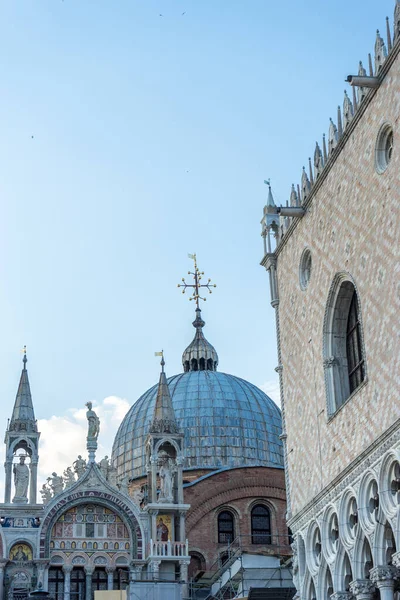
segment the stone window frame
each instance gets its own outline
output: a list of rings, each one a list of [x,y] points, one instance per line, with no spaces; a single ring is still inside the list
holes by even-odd
[[[381,126],[378,132],[376,140],[375,149],[375,169],[378,174],[383,174],[387,169],[390,163],[392,158],[393,148],[393,138],[394,140],[393,126],[388,122],[384,122]],[[390,136],[392,141],[391,145],[391,149],[390,156],[387,155],[387,143]]]
[[[313,268],[312,262],[313,262],[311,249],[309,247],[305,247],[302,252],[300,259],[299,266],[299,282],[301,290],[304,291],[308,288],[309,282],[310,282]]]
[[[237,535],[237,521],[235,512],[232,508],[228,506],[223,506],[218,512],[216,516],[217,526],[217,543],[220,545],[228,545],[232,543],[235,539]],[[220,541],[220,533],[227,533],[220,530],[220,519],[221,515],[226,512],[232,516],[232,541]]]
[[[271,510],[268,505],[263,502],[257,502],[251,507],[250,516],[251,544],[254,545],[269,545],[273,544],[272,527],[272,517]],[[253,522],[253,513],[257,508],[261,508],[265,509],[268,522],[268,528],[266,528],[267,533],[265,535],[266,540],[262,541],[253,541],[258,537],[262,536],[262,534],[256,532],[262,529],[254,529]]]
[[[323,326],[323,361],[327,408],[328,420],[334,417],[337,413],[368,381],[367,365],[364,338],[360,294],[353,277],[347,272],[339,272],[334,276],[329,292],[325,310]],[[363,366],[364,376],[362,382],[351,393],[347,357],[347,322],[351,303],[354,292],[356,295],[357,309],[359,324],[360,346],[363,359]]]

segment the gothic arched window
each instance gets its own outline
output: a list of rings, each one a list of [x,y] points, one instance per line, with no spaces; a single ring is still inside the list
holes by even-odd
[[[252,544],[271,544],[271,525],[270,512],[268,508],[263,505],[256,505],[251,512],[251,528]]]
[[[325,315],[323,348],[325,377],[329,415],[334,414],[338,408],[344,404],[349,397],[361,384],[366,379],[365,356],[363,344],[361,322],[361,309],[358,295],[353,283],[346,274],[338,274],[334,281],[329,296]]]
[[[233,514],[229,511],[222,511],[218,516],[218,543],[231,543],[234,539],[234,518]]]

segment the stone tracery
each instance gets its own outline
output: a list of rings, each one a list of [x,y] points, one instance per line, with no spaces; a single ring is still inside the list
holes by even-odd
[[[376,588],[380,590],[381,598],[393,598],[394,583],[400,578],[399,530],[400,505],[395,503],[397,499],[397,483],[392,487],[391,482],[396,480],[399,448],[382,455],[374,466],[354,477],[353,485],[344,489],[338,484],[335,498],[316,518],[306,522],[297,532],[295,544],[296,568],[294,579],[301,598],[307,599],[316,598],[320,600],[345,594],[346,598],[373,599]],[[316,551],[319,529],[321,533],[321,555],[318,559],[319,546]],[[319,582],[315,589],[313,582],[315,576]],[[303,539],[307,540],[305,552]],[[327,595],[327,590],[332,589],[331,595]],[[377,498],[386,498],[381,503]],[[331,579],[327,578],[328,568]]]

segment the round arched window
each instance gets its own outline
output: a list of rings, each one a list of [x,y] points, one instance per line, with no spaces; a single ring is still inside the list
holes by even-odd
[[[267,545],[271,544],[271,522],[269,509],[263,505],[257,505],[252,509],[251,514],[251,522],[252,544],[262,544]]]
[[[218,517],[218,543],[232,543],[234,536],[234,519],[233,514],[229,511],[222,511]]]
[[[392,157],[393,147],[393,130],[390,124],[384,124],[381,128],[378,134],[375,150],[375,164],[377,172],[381,174],[386,170],[390,162]]]
[[[307,287],[311,277],[312,261],[311,253],[310,249],[306,248],[303,252],[300,261],[299,274],[300,286],[302,290],[305,290]]]

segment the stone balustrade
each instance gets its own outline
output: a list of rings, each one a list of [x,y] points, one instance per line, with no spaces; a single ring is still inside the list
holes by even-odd
[[[150,540],[150,546],[149,557],[185,557],[189,556],[188,544],[188,540],[182,542],[160,541],[156,541]]]

